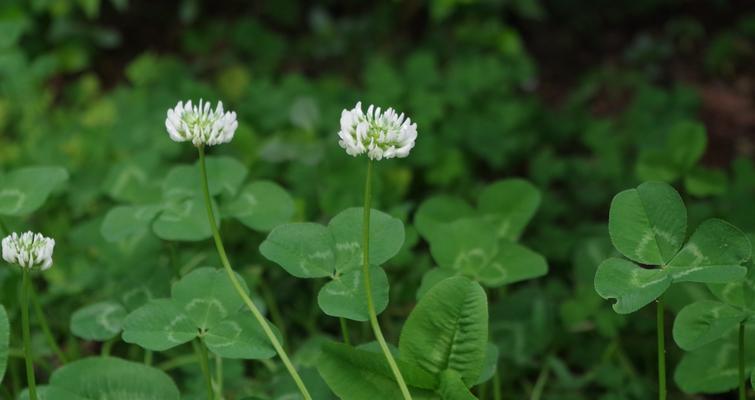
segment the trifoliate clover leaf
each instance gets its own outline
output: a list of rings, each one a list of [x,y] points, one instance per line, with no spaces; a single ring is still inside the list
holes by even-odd
[[[548,267],[544,257],[516,242],[535,213],[540,203],[540,192],[527,181],[519,179],[508,179],[491,184],[482,191],[476,209],[460,199],[448,196],[439,196],[431,198],[421,204],[415,216],[415,223],[418,231],[429,242],[432,256],[444,273],[428,271],[433,275],[424,280],[419,293],[423,293],[443,277],[462,275],[476,280],[489,287],[495,287],[541,276],[547,273]]]
[[[362,245],[362,208],[349,208],[336,215],[327,226],[313,223],[295,223],[281,225],[273,229],[260,246],[260,251],[263,256],[279,265],[292,275],[301,278],[319,278],[330,277],[331,281],[322,287],[318,296],[318,302],[322,310],[329,315],[361,321],[367,321],[369,314],[366,308],[362,269],[363,256]],[[381,313],[388,304],[388,280],[380,266],[395,256],[402,247],[405,237],[404,226],[400,220],[373,208],[370,218],[370,258],[373,295],[376,311]]]
[[[171,298],[154,300],[130,313],[123,323],[123,338],[125,342],[134,343],[149,350],[164,351],[199,337],[212,353],[226,358],[263,359],[272,357],[275,353],[262,328],[254,317],[241,309],[243,304],[227,276],[225,271],[208,268],[200,268],[191,272],[173,285]],[[243,279],[237,274],[239,281],[243,283]]]
[[[673,282],[723,283],[741,280],[748,270],[741,265],[751,257],[751,245],[748,237],[733,225],[718,219],[703,221],[685,244],[687,217],[686,209],[679,194],[669,185],[661,182],[649,182],[617,194],[610,205],[609,231],[613,246],[629,260],[611,258],[600,264],[595,275],[595,290],[604,299],[617,299],[613,309],[621,315],[634,312],[661,296]],[[635,263],[644,264],[647,268]]]
[[[69,175],[65,169],[58,167],[27,167],[4,173],[0,172],[0,215],[11,216],[23,216],[32,213],[43,205],[51,193],[61,188],[68,179]]]

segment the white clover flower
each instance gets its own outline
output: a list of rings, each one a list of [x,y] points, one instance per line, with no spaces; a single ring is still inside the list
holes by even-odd
[[[165,124],[171,139],[177,142],[191,141],[194,146],[213,145],[231,142],[238,126],[235,112],[224,112],[223,105],[220,100],[213,112],[209,102],[200,101],[198,106],[192,106],[191,99],[185,103],[179,101],[176,107],[168,110]]]
[[[52,265],[52,257],[55,244],[55,240],[44,236],[38,233],[28,232],[19,235],[14,232],[2,240],[2,255],[4,260],[9,263],[18,265],[25,268],[32,268],[39,266],[43,271],[49,269]]]
[[[412,123],[411,119],[402,114],[398,115],[394,109],[389,108],[382,113],[379,107],[369,106],[366,114],[362,111],[361,102],[358,102],[352,110],[343,110],[340,121],[339,144],[350,155],[355,156],[366,153],[370,159],[379,160],[383,158],[406,157],[415,144],[417,133],[416,123]]]

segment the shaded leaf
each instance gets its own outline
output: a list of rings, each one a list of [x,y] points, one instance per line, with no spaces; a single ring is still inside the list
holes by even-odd
[[[348,208],[337,215],[329,222],[328,226],[335,242],[336,270],[343,272],[361,267],[363,262],[362,246],[363,236],[362,228],[363,224],[363,208]],[[404,226],[400,220],[380,211],[372,209],[370,214],[369,243],[370,265],[381,265],[397,254],[403,245],[405,238]]]
[[[369,319],[364,282],[364,276],[361,269],[349,271],[335,278],[323,286],[318,294],[318,304],[325,314],[336,317],[341,317],[357,321],[365,321]],[[381,267],[371,266],[370,268],[372,293],[375,310],[378,315],[387,307],[389,299],[389,282],[385,272]]]
[[[276,353],[261,326],[251,314],[244,312],[240,312],[230,318],[224,320],[212,327],[203,338],[205,345],[215,354],[224,358],[239,359],[265,359],[273,357]]]
[[[275,228],[261,244],[259,250],[263,256],[279,265],[292,275],[301,278],[308,278],[327,277],[334,273],[335,267],[335,245],[331,233],[327,227],[313,223],[296,223],[282,225]]]
[[[751,251],[751,245],[748,237],[736,227],[720,219],[710,219],[703,222],[697,229],[687,243],[671,261],[668,265],[668,269],[676,282],[690,281],[697,282],[723,283],[740,279],[748,272],[741,264],[750,259]]]
[[[610,258],[600,264],[595,276],[595,288],[597,293],[605,299],[617,299],[612,309],[621,314],[628,314],[641,308],[658,298],[671,284],[672,278],[665,270],[657,269],[644,269],[626,259]]]
[[[58,167],[27,167],[12,171],[0,176],[0,215],[13,216],[21,216],[29,214],[42,206],[50,194],[60,188],[68,179],[68,173],[65,169]]]
[[[747,318],[748,314],[729,305],[715,301],[701,300],[686,306],[678,313],[673,326],[673,336],[676,343],[684,350],[693,350],[718,339],[722,337],[738,326],[740,322]]]
[[[626,257],[642,264],[661,265],[670,261],[680,248],[685,238],[687,220],[686,209],[680,196],[672,187],[664,183],[656,182],[648,182],[642,184],[635,189],[626,190],[616,195],[611,204],[609,218],[609,232],[614,246]]]
[[[526,180],[520,179],[507,179],[489,185],[482,191],[478,200],[478,209],[495,227],[498,237],[517,241],[526,226],[535,214],[540,204],[541,196],[537,188]]]
[[[294,203],[290,195],[276,183],[268,181],[255,181],[244,186],[235,199],[223,207],[226,214],[235,218],[251,229],[262,231],[268,231],[281,224],[289,221],[294,213]]]
[[[152,301],[129,314],[124,321],[122,338],[125,342],[137,344],[146,349],[157,351],[163,351],[187,342],[198,336],[198,330],[189,317],[184,314],[179,306],[169,299],[161,299]]]
[[[488,332],[488,318],[487,299],[484,291],[480,285],[464,277],[453,277],[440,282],[427,292],[417,305],[408,318],[401,333],[399,344],[401,359],[420,366],[424,370],[435,376],[446,370],[452,370],[458,372],[468,387],[479,378],[484,363]]]
[[[120,304],[113,302],[100,302],[83,307],[72,314],[70,324],[71,332],[76,336],[85,340],[106,341],[116,337],[121,331],[123,321],[126,315],[126,310]]]

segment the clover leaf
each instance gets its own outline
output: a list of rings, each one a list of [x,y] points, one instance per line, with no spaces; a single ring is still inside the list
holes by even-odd
[[[450,400],[475,399],[468,389],[491,373],[490,359],[495,359],[495,347],[487,344],[488,330],[487,299],[483,288],[477,283],[467,278],[458,276],[446,279],[434,286],[420,301],[410,315],[401,332],[397,364],[414,398]],[[328,385],[339,398],[358,400],[372,399],[377,392],[386,398],[399,398],[401,394],[384,356],[374,351],[353,348],[342,344],[327,342],[323,346],[318,365],[318,370]]]
[[[200,268],[191,272],[173,285],[171,298],[154,300],[130,313],[123,322],[123,341],[136,344],[148,350],[163,351],[200,337],[208,349],[217,355],[226,358],[263,359],[272,357],[275,353],[259,324],[252,315],[242,310],[242,300],[236,293],[224,270],[210,268]],[[239,275],[239,281],[244,282]]]
[[[595,275],[595,290],[603,299],[616,299],[613,308],[617,313],[624,314],[634,312],[661,296],[673,282],[723,283],[739,280],[745,276],[747,269],[741,265],[750,258],[751,245],[748,237],[736,227],[720,219],[710,219],[702,223],[685,244],[687,220],[686,209],[680,196],[670,185],[659,182],[646,182],[634,189],[625,190],[616,195],[611,204],[609,219],[609,232],[614,247],[628,259],[610,258],[600,264]],[[637,263],[653,267],[645,269]]]
[[[292,275],[301,278],[328,278],[332,279],[321,288],[318,297],[318,305],[327,315],[361,321],[366,321],[369,316],[365,299],[362,269],[362,208],[349,208],[336,215],[327,226],[314,223],[293,223],[281,225],[274,229],[260,246],[260,254],[279,265]],[[402,247],[405,237],[404,226],[400,220],[373,208],[370,219],[370,241],[369,245],[373,296],[377,313],[382,312],[388,304],[389,286],[387,276],[380,266],[395,256]]]
[[[460,199],[444,195],[431,198],[421,204],[416,213],[415,222],[417,230],[430,244],[431,253],[441,271],[435,269],[428,271],[418,292],[418,297],[443,278],[454,275],[467,276],[489,287],[496,287],[541,276],[547,273],[548,267],[543,257],[517,242],[527,224],[534,215],[540,203],[540,192],[527,181],[519,179],[509,179],[494,183],[483,189],[476,209]]]
[[[672,126],[666,138],[666,142],[659,148],[646,149],[641,152],[636,165],[636,175],[643,181],[661,181],[670,183],[682,179],[687,192],[698,197],[724,193],[727,183],[726,176],[723,171],[716,169],[709,169],[696,164],[702,157],[707,146],[707,134],[704,126],[696,121],[682,120]]]
[[[0,172],[0,215],[9,216],[21,216],[28,215],[42,206],[52,192],[60,189],[68,179],[68,172],[60,167],[27,167],[14,170],[7,173]]]
[[[161,185],[162,195],[159,199],[151,199],[146,202],[136,201],[136,204],[124,204],[115,206],[106,215],[101,227],[101,232],[107,241],[118,241],[150,230],[161,239],[177,241],[197,241],[209,238],[212,234],[209,224],[200,185],[199,167],[195,165],[176,165],[166,175]],[[244,165],[230,157],[219,156],[206,158],[210,192],[214,208],[221,211],[216,215],[218,225],[222,218],[234,218],[253,230],[268,231],[276,226],[289,220],[294,213],[294,204],[289,194],[277,184],[269,181],[252,181],[241,187],[248,172]],[[125,176],[126,182],[130,182],[128,172],[121,172],[121,176]],[[142,199],[138,196],[118,196],[127,199]],[[145,172],[134,168],[123,170]],[[116,183],[115,192],[120,193]]]
[[[181,397],[179,391],[175,384],[167,374],[159,369],[141,364],[112,357],[93,357],[75,361],[55,370],[50,378],[49,385],[38,387],[40,400],[85,400],[110,399],[167,400],[177,400]],[[26,391],[19,396],[19,400],[26,400],[30,397]]]

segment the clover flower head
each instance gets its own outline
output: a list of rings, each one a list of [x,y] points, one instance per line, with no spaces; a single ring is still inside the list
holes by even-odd
[[[408,156],[410,150],[414,147],[417,135],[417,126],[407,117],[403,113],[399,115],[392,107],[381,113],[381,108],[370,105],[365,114],[362,109],[361,102],[358,102],[352,110],[343,110],[340,118],[339,145],[350,155],[355,156],[366,153],[370,159],[377,160]]]
[[[19,235],[14,232],[2,240],[2,254],[3,258],[6,262],[30,269],[38,266],[43,271],[49,269],[52,265],[52,257],[55,244],[55,240],[44,236],[38,233],[28,232]]]
[[[185,103],[179,101],[176,107],[168,110],[165,124],[171,139],[177,142],[191,141],[194,146],[215,145],[230,142],[233,138],[238,125],[235,112],[225,112],[221,100],[212,111],[210,103],[200,100],[198,105],[192,105],[191,99]]]

